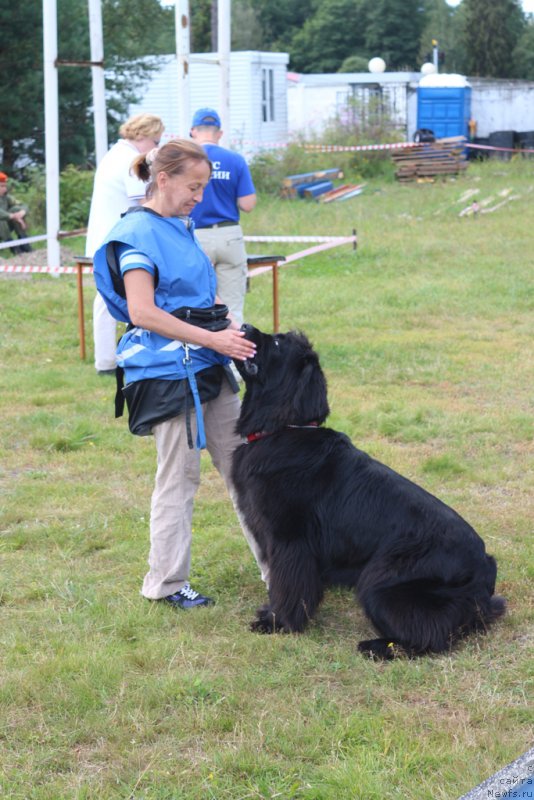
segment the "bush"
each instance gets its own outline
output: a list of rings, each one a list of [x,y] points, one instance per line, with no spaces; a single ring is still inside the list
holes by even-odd
[[[70,165],[60,175],[61,226],[66,231],[86,227],[88,219],[93,186],[94,172],[81,169]]]
[[[61,228],[68,231],[86,227],[88,219],[93,186],[94,172],[76,168],[70,164],[60,175],[60,220]],[[25,170],[24,180],[18,181],[10,178],[10,193],[21,203],[28,207],[28,217],[30,228],[30,235],[46,231],[46,177],[44,169],[39,167]]]
[[[399,140],[400,135],[394,124],[384,110],[380,96],[367,102],[354,98],[349,100],[345,107],[327,124],[322,137],[322,143],[349,146],[369,144],[384,144]],[[343,152],[345,170],[360,178],[371,178],[394,173],[389,150],[383,151]]]
[[[28,213],[29,235],[46,230],[46,201],[45,174],[43,169],[35,167],[33,168],[28,168],[25,172],[24,180],[16,180],[10,177],[10,194],[19,202],[28,207]]]
[[[400,135],[378,102],[364,105],[355,101],[349,101],[346,107],[328,123],[321,135],[307,139],[303,137],[296,140],[283,150],[261,152],[251,160],[250,167],[256,190],[270,194],[279,194],[283,179],[290,175],[337,167],[343,170],[346,181],[355,182],[380,176],[393,177],[394,170],[389,151],[350,152],[321,152],[307,151],[305,145],[335,145],[348,146],[385,143],[397,140]]]
[[[282,185],[282,181],[286,176],[312,171],[316,169],[324,169],[325,154],[311,154],[306,152],[303,146],[304,142],[288,144],[288,147],[281,150],[271,151],[264,151],[255,156],[250,165],[250,169],[257,191],[269,194],[278,194]]]

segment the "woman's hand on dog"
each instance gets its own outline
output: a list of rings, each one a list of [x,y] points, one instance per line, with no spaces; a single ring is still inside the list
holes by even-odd
[[[210,334],[211,341],[209,346],[214,350],[221,354],[231,358],[243,361],[254,358],[256,351],[256,345],[245,338],[245,333],[241,331],[230,328]]]

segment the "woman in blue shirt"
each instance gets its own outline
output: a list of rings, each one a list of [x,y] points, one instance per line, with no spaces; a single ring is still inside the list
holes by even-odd
[[[239,412],[238,390],[229,368],[230,360],[254,358],[254,345],[247,341],[233,320],[227,328],[216,331],[204,329],[177,318],[171,312],[181,307],[208,308],[217,303],[215,275],[211,263],[198,244],[189,214],[200,200],[211,173],[211,163],[202,147],[184,140],[175,140],[133,161],[133,172],[148,183],[148,202],[122,217],[94,256],[95,278],[111,312],[131,323],[119,344],[116,358],[127,380],[124,392],[130,411],[130,428],[134,433],[154,435],[157,452],[157,470],[151,506],[149,570],[143,582],[142,594],[149,599],[166,601],[176,607],[185,608],[212,604],[213,600],[193,590],[189,585],[191,526],[194,497],[200,481],[200,451],[191,447],[190,427],[199,430],[201,422],[193,412],[195,390],[199,392],[207,450],[232,495],[230,476],[231,455],[241,440],[234,432]],[[103,275],[109,280],[110,263],[117,264],[124,281],[125,301],[115,294],[111,303],[104,288]],[[244,527],[245,535],[259,563],[255,542]]]

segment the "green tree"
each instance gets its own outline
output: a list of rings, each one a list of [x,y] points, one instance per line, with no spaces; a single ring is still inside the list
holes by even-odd
[[[265,30],[262,25],[257,7],[249,0],[233,0],[232,5],[232,28],[231,33],[233,50],[279,50],[266,42]]]
[[[365,30],[365,46],[370,56],[380,56],[385,60],[388,70],[419,69],[419,53],[421,37],[426,21],[426,6],[418,0],[365,0],[365,6],[367,22]]]
[[[459,22],[462,12],[461,5],[456,8],[449,6],[446,0],[427,0],[425,25],[421,36],[418,65],[420,66],[427,61],[432,61],[433,55],[432,41],[437,39],[440,56],[440,71],[451,72],[458,72],[463,59],[463,52],[461,48],[459,29]]]
[[[263,49],[275,51],[291,51],[293,38],[302,28],[309,18],[319,11],[324,0],[242,0],[247,3],[256,11],[263,35]]]
[[[316,72],[336,72],[346,58],[352,55],[362,55],[367,56],[367,52],[362,52],[365,48],[365,34],[367,23],[367,16],[365,12],[365,0],[322,0],[313,16],[306,21],[301,30],[296,33],[291,41],[290,52],[291,67],[298,71],[307,73]]]
[[[485,0],[463,0],[463,46],[465,61],[464,71],[469,75],[484,77],[509,78],[514,76],[515,69],[512,54],[518,43],[526,25],[525,16],[522,10],[519,0],[494,0],[490,3]]]
[[[522,33],[514,50],[512,58],[513,62],[514,77],[528,80],[534,80],[534,20],[530,19]]]
[[[421,38],[427,18],[427,10],[425,0],[323,0],[315,5],[316,9],[292,39],[289,48],[292,68],[304,72],[318,72],[351,71],[354,65],[366,68],[369,58],[380,55],[386,62],[388,69],[418,69]]]
[[[111,140],[115,138],[129,106],[139,98],[139,90],[157,66],[157,59],[147,60],[146,56],[157,56],[174,52],[176,45],[174,15],[174,9],[161,7],[159,0],[103,0],[102,6],[103,18],[104,48],[106,71],[106,88],[109,136]],[[91,142],[93,137],[92,116],[90,120]],[[71,4],[76,0],[60,0]],[[81,0],[86,5],[88,0]]]
[[[163,8],[158,0],[102,0],[102,6],[105,49],[105,56],[124,59],[137,59],[142,56],[167,54],[175,51],[175,42],[174,9],[170,7]],[[82,1],[87,7],[87,0]]]
[[[339,73],[360,72],[364,72],[368,71],[369,58],[361,55],[351,55],[344,59],[338,70]]]
[[[232,50],[270,50],[272,42],[268,44],[266,40],[266,35],[261,22],[257,3],[252,0],[232,0],[231,42]],[[195,0],[190,6],[191,41],[190,42],[191,52],[198,53],[207,53],[217,51],[217,29],[216,0]],[[174,44],[168,52],[174,52]]]
[[[231,41],[233,50],[287,51],[293,36],[302,26],[311,13],[316,0],[232,0],[232,10]],[[204,53],[216,50],[217,27],[216,18],[216,0],[196,0],[190,4],[191,26],[191,52]]]
[[[3,110],[0,134],[3,167],[11,173],[17,163],[20,169],[26,163],[44,163],[44,116],[42,4],[36,0],[18,0],[11,8],[3,3],[0,12],[0,25],[3,46],[0,55],[0,106]],[[103,0],[104,45],[110,138],[114,137],[121,121],[138,88],[150,72],[152,66],[141,59],[144,55],[172,51],[174,38],[174,12],[170,9],[163,9],[157,0]],[[86,67],[58,66],[60,132],[60,159],[62,168],[69,163],[82,165],[92,158],[94,142],[91,110],[92,98],[90,69]],[[58,61],[86,61],[90,60],[88,9],[87,0],[58,0]]]
[[[192,52],[201,53],[207,53],[212,51],[212,0],[196,0],[190,4],[190,25],[191,35],[190,46]],[[175,52],[175,44],[168,51],[168,53]]]
[[[38,4],[29,0],[14,3],[3,3],[0,7],[0,27],[2,42],[0,49],[0,107],[1,111],[0,134],[0,143],[3,153],[2,161],[5,168],[10,171],[19,153],[17,142],[26,138],[38,144],[30,148],[31,156],[42,156],[43,99],[42,54],[42,28]]]

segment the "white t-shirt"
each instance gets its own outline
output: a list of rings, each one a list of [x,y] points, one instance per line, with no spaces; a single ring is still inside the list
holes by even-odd
[[[139,154],[137,148],[129,141],[121,139],[111,147],[99,164],[95,174],[86,241],[86,255],[92,257],[108,233],[124,212],[133,205],[137,205],[145,196],[146,184],[130,173],[130,168],[133,161]]]

